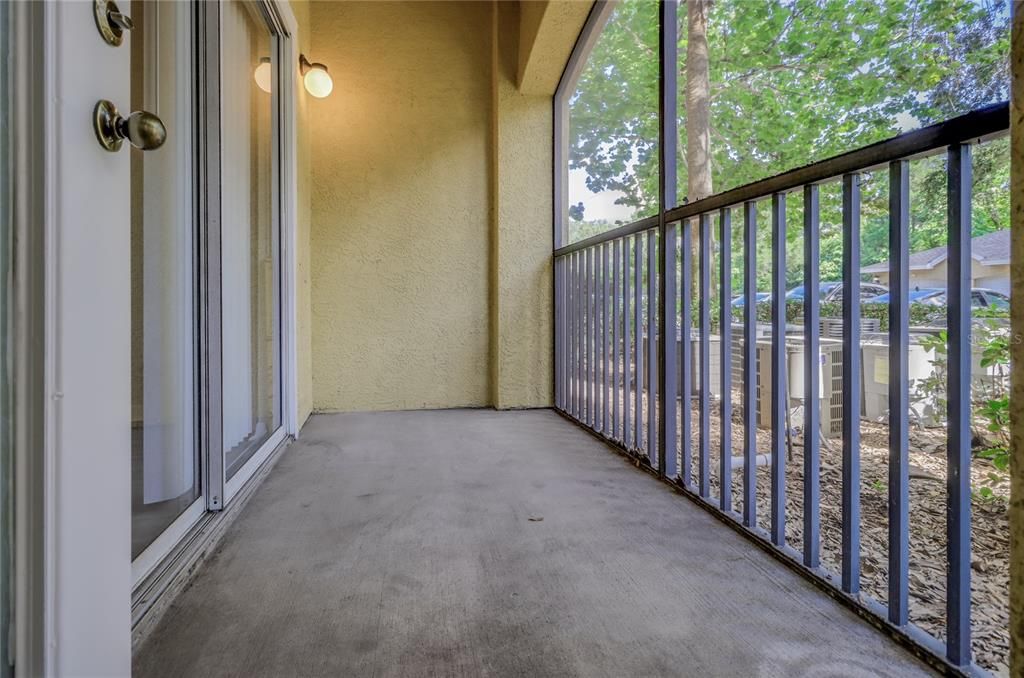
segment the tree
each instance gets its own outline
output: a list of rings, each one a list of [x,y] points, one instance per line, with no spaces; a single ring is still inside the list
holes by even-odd
[[[711,0],[691,0],[687,5],[687,45],[684,66],[686,135],[687,139],[685,161],[687,168],[687,200],[700,200],[713,194],[711,154],[711,104],[709,72],[709,54],[707,36],[708,16]],[[692,231],[691,251],[697,251],[700,240],[699,228]],[[696,289],[697,267],[693,267],[693,277],[691,289]]]
[[[932,123],[1008,97],[1009,16],[1004,0],[777,0],[750,2],[739,0],[694,0],[684,14],[688,27],[680,32],[680,82],[687,83],[680,107],[680,129],[687,133],[685,148],[680,148],[679,192],[693,201],[705,189],[725,190],[889,137],[915,125]],[[646,0],[622,0],[593,50],[570,103],[570,167],[585,170],[590,191],[621,191],[619,203],[633,207],[637,219],[657,209],[657,67],[657,3]],[[977,149],[975,157],[975,227],[993,230],[1006,221],[1008,154],[994,144]],[[944,171],[941,157],[914,169],[912,249],[944,235]],[[887,255],[886,173],[877,172],[863,178],[863,235],[865,264]],[[822,278],[838,274],[841,228],[838,219],[838,191],[822,191]],[[800,233],[798,200],[791,199],[789,234]],[[711,116],[706,126],[699,116],[705,91]],[[794,264],[802,262],[797,241],[787,254]],[[700,80],[702,54],[707,56],[707,89]],[[790,282],[803,279],[799,265],[787,269]],[[701,19],[705,19],[706,51],[700,46]],[[737,287],[742,268],[734,265]]]

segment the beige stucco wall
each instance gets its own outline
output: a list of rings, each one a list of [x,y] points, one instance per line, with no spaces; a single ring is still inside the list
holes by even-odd
[[[518,45],[512,47],[513,52],[515,79],[520,91],[528,95],[550,96],[556,87],[579,34],[593,4],[593,0],[523,0],[518,3],[503,2],[503,11],[518,11]],[[513,22],[506,22],[501,35],[507,38],[517,37]]]
[[[516,3],[501,3],[493,6],[492,83],[493,203],[491,234],[492,241],[491,342],[492,405],[500,408],[548,406],[552,400],[552,240],[552,108],[552,96],[522,94],[516,84],[520,56],[518,32],[507,28],[521,25]],[[545,3],[527,3],[535,7]]]
[[[313,103],[312,98],[302,90],[298,98],[297,113],[297,210],[296,233],[296,313],[298,420],[300,426],[307,419],[313,408],[312,371],[311,298],[310,259],[311,195],[310,140],[309,109]],[[309,54],[311,45],[310,6],[308,0],[292,0],[291,5],[297,21],[299,53]]]
[[[490,30],[490,3],[347,2],[311,5],[315,60],[328,64],[336,84],[332,96],[311,103],[309,121],[312,138],[312,345],[314,409],[321,411],[483,406],[489,404],[489,220]]]
[[[311,60],[327,63],[336,86],[328,99],[307,101],[311,187],[311,226],[309,231],[311,392],[313,411],[335,411],[490,406],[505,408],[549,406],[552,401],[552,202],[551,187],[552,93],[591,4],[587,1],[530,2],[521,13],[519,3],[470,2],[312,3],[307,7],[312,28]],[[525,72],[533,89],[527,94],[517,85]]]

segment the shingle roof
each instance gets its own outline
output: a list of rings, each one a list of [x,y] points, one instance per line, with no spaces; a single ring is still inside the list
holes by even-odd
[[[1009,263],[1010,240],[1010,230],[1001,230],[972,238],[971,250],[972,258],[981,263],[991,265],[1005,264]],[[909,264],[911,270],[928,270],[934,268],[948,257],[947,246],[941,246],[909,254]],[[886,273],[889,269],[889,262],[885,261],[861,268],[862,273]]]

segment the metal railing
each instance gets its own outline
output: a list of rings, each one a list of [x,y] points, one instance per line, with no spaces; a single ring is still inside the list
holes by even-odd
[[[1009,105],[999,104],[688,204],[667,208],[655,216],[555,249],[556,408],[637,460],[912,646],[962,673],[976,671],[971,652],[971,422],[971,145],[1008,132]],[[947,154],[948,287],[947,480],[947,561],[945,642],[911,624],[908,614],[909,544],[908,400],[910,159],[943,152]],[[803,400],[802,520],[801,551],[789,546],[786,533],[786,456],[791,385],[786,383],[786,201],[796,192],[802,201],[804,290],[802,341],[804,394],[820,393],[822,350],[819,322],[819,186],[830,181],[841,181],[842,243],[842,295],[841,561],[838,573],[821,565],[820,528],[820,400],[811,396]],[[888,441],[887,524],[888,591],[883,602],[861,592],[860,438],[861,406],[860,246],[861,174],[878,168],[888,170],[889,269],[891,302],[888,309]],[[757,205],[761,201],[771,201],[771,338],[756,336]],[[744,308],[735,330],[732,321],[731,221],[737,211],[742,222]],[[711,307],[712,235],[716,216],[719,233],[718,299],[721,316],[717,370],[712,365]],[[743,427],[742,456],[733,456],[732,345],[741,357],[740,419]],[[768,530],[758,527],[757,466],[770,458]],[[758,402],[770,399],[770,444],[767,450],[757,450]],[[712,495],[711,413],[718,416],[718,497]],[[770,383],[757,385],[762,354],[770,365]],[[738,473],[740,513],[733,508],[733,467]],[[697,321],[691,316],[692,280],[697,286]],[[699,251],[691,251],[693,228],[698,232]]]

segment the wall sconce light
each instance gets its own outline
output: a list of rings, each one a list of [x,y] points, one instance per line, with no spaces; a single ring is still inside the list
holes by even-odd
[[[259,64],[255,70],[254,75],[255,81],[259,88],[265,92],[270,93],[272,88],[272,67],[270,57],[261,57]]]
[[[333,91],[333,81],[325,65],[321,63],[311,63],[304,55],[300,55],[300,72],[303,76],[304,87],[309,94],[317,98],[325,98]],[[258,65],[254,73],[255,82],[260,89],[269,94],[272,90],[272,81],[273,71],[270,57],[261,57]]]
[[[326,65],[319,63],[312,63],[307,59],[305,55],[300,55],[300,71],[304,77],[303,78],[305,88],[309,94],[317,98],[325,98],[333,91],[333,81],[328,72]]]

